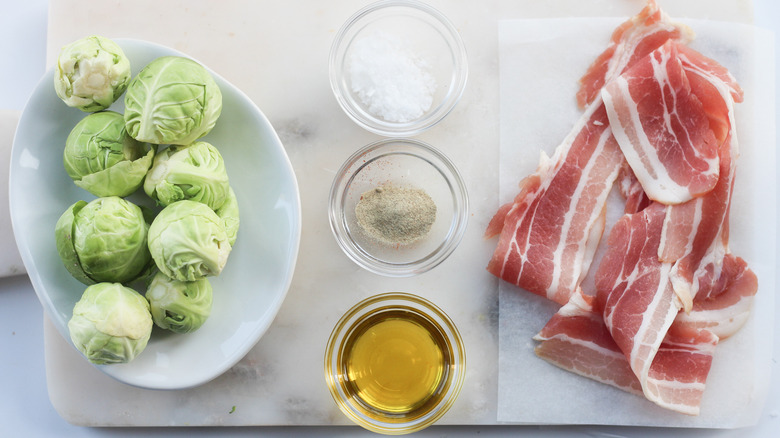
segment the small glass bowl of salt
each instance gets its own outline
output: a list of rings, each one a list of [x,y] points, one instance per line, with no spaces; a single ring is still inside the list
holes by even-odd
[[[455,106],[462,95],[468,75],[466,51],[457,29],[442,13],[424,3],[414,0],[384,0],[366,6],[348,19],[336,35],[330,52],[329,73],[332,90],[338,102],[347,115],[363,128],[380,135],[392,137],[407,137],[417,135],[441,121]]]
[[[360,266],[374,273],[392,277],[408,277],[423,273],[442,263],[458,247],[466,228],[468,217],[468,197],[465,184],[457,168],[446,155],[426,143],[411,138],[391,138],[375,142],[363,147],[348,158],[336,174],[330,192],[328,209],[330,225],[337,242],[347,256]]]

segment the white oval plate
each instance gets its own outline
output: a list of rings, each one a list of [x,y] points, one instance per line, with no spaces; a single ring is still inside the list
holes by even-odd
[[[236,87],[211,71],[223,94],[223,111],[214,128],[204,139],[217,147],[223,156],[230,180],[239,202],[241,222],[238,237],[227,264],[220,276],[210,278],[213,288],[213,306],[211,316],[198,331],[184,335],[167,333],[156,327],[146,349],[131,363],[97,366],[100,370],[122,382],[139,387],[161,389],[180,389],[202,384],[220,375],[245,356],[270,326],[289,289],[299,248],[301,223],[299,191],[292,166],[274,129],[256,105]],[[64,267],[56,249],[54,233],[55,223],[68,206],[79,200],[89,201],[95,197],[74,185],[64,170],[62,156],[66,139],[73,126],[87,114],[66,106],[56,95],[53,85],[53,70],[49,70],[36,87],[21,116],[12,148],[9,187],[10,209],[15,238],[32,284],[45,310],[61,334],[70,342],[67,326],[73,307],[86,286],[71,277]],[[168,55],[187,56],[170,48],[139,40],[116,39],[130,60],[133,75],[155,58]],[[109,109],[123,113],[123,96]],[[129,198],[146,197],[142,190]]]

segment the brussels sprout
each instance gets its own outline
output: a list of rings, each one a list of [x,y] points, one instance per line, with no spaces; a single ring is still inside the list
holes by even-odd
[[[108,108],[127,89],[131,76],[129,60],[119,46],[111,40],[101,36],[94,35],[73,42],[63,47],[58,57],[54,78],[54,85],[56,93],[68,106],[77,108],[86,112],[93,112]]]
[[[56,245],[63,263],[73,277],[86,284],[105,282],[125,283],[134,279],[148,268],[151,258],[147,244],[149,224],[145,221],[141,208],[119,197],[103,197],[89,202],[79,201],[72,205],[59,219],[55,227]]]
[[[141,70],[137,76],[130,82],[125,97],[125,120],[127,129],[131,136],[141,141],[157,144],[189,144],[209,133],[214,126],[222,110],[222,94],[214,79],[204,67],[192,60],[185,57],[167,56],[155,59]]]
[[[162,209],[149,227],[149,248],[152,257],[160,271],[171,278],[181,281],[194,281],[202,277],[219,275],[226,263],[232,248],[228,240],[222,221],[213,210],[203,203],[187,200],[173,203]]]
[[[146,292],[146,297],[150,304],[153,321],[159,327],[177,333],[188,333],[196,330],[202,326],[210,314],[212,303],[212,286],[206,277],[193,281],[184,282],[172,279],[159,271],[152,280]]]
[[[150,338],[153,324],[149,304],[143,296],[134,290],[117,283],[99,283],[87,287],[79,301],[74,305],[72,318],[67,322],[71,339],[76,348],[91,362],[97,364],[129,363],[144,350]]]
[[[58,220],[55,226],[55,233],[57,250],[65,267],[72,276],[83,283],[88,285],[95,283],[84,271],[81,266],[74,244],[73,237],[75,217],[82,208],[87,205],[87,201],[77,201],[66,210]]]
[[[151,166],[155,150],[152,145],[136,141],[126,133],[122,114],[111,111],[102,111],[88,115],[77,124],[67,138],[63,156],[65,170],[78,186],[99,197],[116,196],[124,197],[136,191],[143,183],[144,177]]]
[[[191,200],[203,203],[215,210],[222,206],[228,197],[230,188],[228,177],[222,156],[217,149],[209,143],[200,141],[186,146],[172,146],[158,153],[151,168],[148,173],[143,185],[145,193],[159,204],[165,206],[180,200]]]
[[[228,196],[222,206],[214,211],[222,220],[227,234],[230,245],[234,246],[236,240],[239,227],[239,208],[236,196],[231,186],[229,190]]]

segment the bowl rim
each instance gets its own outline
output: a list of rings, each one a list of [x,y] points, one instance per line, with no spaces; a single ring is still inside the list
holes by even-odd
[[[469,201],[468,193],[463,177],[453,162],[442,152],[425,142],[409,138],[385,138],[371,143],[357,150],[345,161],[336,173],[331,188],[328,201],[328,216],[331,230],[340,248],[352,261],[368,271],[390,277],[410,277],[429,271],[443,262],[460,244],[468,223]],[[449,231],[439,246],[424,257],[409,262],[397,263],[387,262],[373,256],[362,248],[351,236],[344,212],[344,207],[349,189],[354,178],[364,167],[374,161],[370,157],[375,155],[384,156],[394,154],[401,154],[425,161],[440,173],[449,187],[453,198],[453,220]]]
[[[356,124],[373,133],[387,137],[410,137],[420,134],[442,121],[455,107],[464,93],[468,77],[468,61],[465,45],[456,27],[445,15],[435,8],[418,0],[379,0],[360,9],[347,19],[335,35],[329,54],[329,78],[331,89],[340,107]],[[448,35],[442,35],[451,49],[451,55],[453,59],[453,77],[448,86],[448,92],[439,106],[425,116],[409,122],[401,123],[389,122],[356,109],[351,103],[349,90],[343,90],[339,65],[342,56],[341,49],[347,35],[357,23],[374,13],[391,7],[410,8],[424,13],[442,25]]]
[[[391,435],[407,434],[421,430],[433,424],[446,414],[457,399],[465,380],[467,357],[462,337],[454,322],[443,310],[431,301],[421,296],[406,292],[384,292],[363,299],[354,305],[341,316],[331,332],[325,349],[324,360],[324,373],[329,392],[340,409],[350,420],[364,428],[379,433]],[[338,365],[343,346],[355,329],[371,315],[397,309],[410,311],[432,322],[446,339],[452,356],[445,393],[438,403],[427,412],[406,422],[386,422],[363,415],[354,406],[349,396],[343,392],[341,372]]]

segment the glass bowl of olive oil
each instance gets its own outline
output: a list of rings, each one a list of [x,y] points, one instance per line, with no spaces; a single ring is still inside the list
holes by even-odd
[[[355,423],[373,432],[391,435],[406,434],[421,430],[435,422],[445,414],[457,398],[464,380],[466,359],[463,342],[455,325],[443,311],[424,298],[406,293],[385,293],[368,298],[347,311],[334,328],[327,345],[325,357],[325,377],[330,391],[340,410]]]

